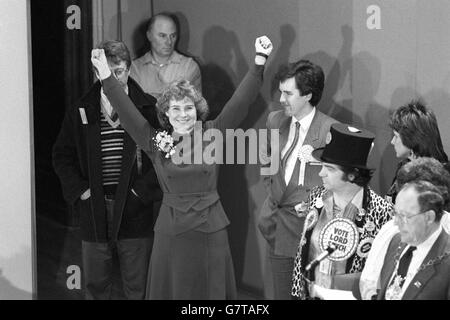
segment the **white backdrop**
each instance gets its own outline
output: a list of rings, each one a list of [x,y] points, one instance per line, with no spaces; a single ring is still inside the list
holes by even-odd
[[[0,274],[0,299],[31,299],[35,291],[34,278],[34,260],[35,252],[33,243],[34,235],[34,172],[32,165],[33,161],[32,126],[31,49],[29,26],[29,5],[27,0],[2,0],[0,14],[0,78],[0,86],[2,121],[0,128]]]

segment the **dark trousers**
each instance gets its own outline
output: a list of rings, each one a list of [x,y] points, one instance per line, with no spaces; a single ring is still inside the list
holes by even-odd
[[[273,249],[269,247],[269,259],[271,267],[273,279],[274,289],[274,300],[291,300],[292,280],[294,265],[294,258],[285,256],[282,256],[274,254]]]
[[[113,242],[105,243],[90,242],[82,241],[82,253],[85,299],[97,299],[106,300],[111,298],[113,279],[113,256],[114,250],[117,250],[119,265],[123,286],[124,293],[127,299],[134,300],[142,300],[145,296],[147,274],[152,244],[152,239],[148,238],[142,238],[140,239],[126,239]],[[106,200],[106,204],[108,217],[112,217],[113,200]],[[112,225],[108,222],[108,226]]]

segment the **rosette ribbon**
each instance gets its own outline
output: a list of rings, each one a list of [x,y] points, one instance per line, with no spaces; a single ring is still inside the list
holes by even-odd
[[[299,179],[298,178],[299,184],[300,185],[304,185],[306,167],[306,163],[314,161],[314,158],[312,156],[312,151],[315,149],[310,145],[303,145],[300,149],[298,154],[298,158],[300,162]]]

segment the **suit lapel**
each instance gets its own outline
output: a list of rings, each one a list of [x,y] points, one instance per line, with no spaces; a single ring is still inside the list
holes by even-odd
[[[98,192],[103,191],[102,180],[102,174],[101,176],[102,168],[101,145],[100,112],[100,86],[85,100],[89,102],[85,107],[86,116],[89,123],[85,126],[86,130],[86,142],[88,153],[88,166],[90,181],[90,186],[95,190],[91,190],[91,193],[96,191]],[[103,193],[99,196],[103,199]]]
[[[88,125],[86,125],[86,142],[88,154],[88,166],[90,182],[89,180],[91,191],[91,196],[93,200],[92,207],[92,213],[96,224],[103,223],[104,219],[105,206],[104,205],[104,194],[102,182],[102,165],[101,142],[101,135],[100,122],[94,120],[100,112],[100,109],[95,112],[91,109],[91,114],[92,116]],[[88,116],[88,122],[89,120],[89,114]]]
[[[113,229],[113,238],[117,239],[118,234],[124,208],[128,193],[131,175],[133,169],[133,165],[135,157],[136,144],[129,135],[125,132],[124,136],[122,158],[121,172],[116,192],[116,201],[114,206]]]
[[[280,158],[281,156],[281,152],[285,146],[287,142],[289,135],[291,120],[293,118],[289,117],[283,116],[279,127],[280,139],[280,150],[279,148]]]
[[[418,272],[415,276],[410,283],[403,296],[401,300],[414,300],[418,294],[426,285],[426,284],[436,272],[436,269],[434,265],[431,265]],[[422,265],[427,263],[432,260],[438,257],[444,253],[448,239],[448,235],[443,230],[433,245],[424,260]]]
[[[281,167],[282,153],[282,151],[286,145],[289,135],[291,121],[292,117],[287,117],[283,115],[280,121],[279,128],[280,141],[279,145],[278,156],[280,160],[280,170],[279,168],[278,173],[276,176],[278,180],[279,178],[279,183],[282,187],[282,191],[280,195],[281,196],[287,186],[284,177],[284,168]]]
[[[310,145],[314,147],[314,149],[318,148],[319,147],[320,135],[320,130],[322,126],[322,118],[319,111],[316,108],[316,111],[308,131],[303,142],[303,145]]]
[[[406,244],[400,242],[400,235],[396,234],[392,240],[388,248],[384,261],[384,265],[381,272],[380,277],[380,286],[381,290],[378,299],[383,301],[385,298],[386,291],[393,274],[397,260],[396,258],[397,254],[402,252],[406,246]]]

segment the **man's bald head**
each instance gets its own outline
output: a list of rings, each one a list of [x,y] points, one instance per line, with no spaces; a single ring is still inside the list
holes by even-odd
[[[147,37],[151,45],[151,51],[155,59],[160,60],[164,60],[170,58],[175,48],[176,41],[178,36],[177,27],[174,18],[170,15],[166,13],[161,13],[156,15],[151,18],[148,24]]]

